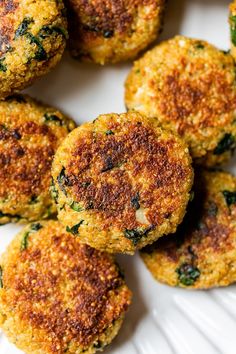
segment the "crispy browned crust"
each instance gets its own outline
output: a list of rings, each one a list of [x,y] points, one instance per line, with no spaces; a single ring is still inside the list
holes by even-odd
[[[16,11],[19,5],[19,2],[15,0],[0,0],[0,25],[1,23],[0,32],[0,56],[4,54],[9,48],[11,46],[11,42],[14,36],[14,24],[15,22],[11,15]]]
[[[107,31],[118,31],[119,34],[125,33],[131,28],[134,16],[139,6],[148,6],[152,5],[156,8],[162,3],[155,0],[98,0],[92,3],[91,1],[83,0],[69,0],[69,8],[73,9],[75,14],[79,20],[89,20],[89,23],[80,23],[81,30],[90,35],[99,36]],[[91,28],[92,25],[95,28]]]
[[[48,222],[40,222],[41,229],[29,236],[26,249],[22,250],[22,242],[25,234],[32,226],[28,226],[19,234],[1,260],[1,266],[3,270],[2,282],[4,287],[0,291],[0,304],[1,314],[5,319],[2,323],[3,329],[7,332],[7,321],[13,319],[15,326],[20,326],[22,333],[21,337],[11,338],[17,345],[28,353],[35,353],[32,349],[26,348],[27,335],[31,333],[32,346],[35,350],[40,348],[42,353],[74,353],[79,350],[87,352],[88,348],[94,348],[108,344],[103,339],[102,335],[122,317],[130,304],[131,295],[112,256],[95,250],[85,245],[81,245],[76,238],[65,232],[64,228],[56,220]],[[104,339],[109,343],[109,338]],[[96,349],[90,352],[94,353]]]
[[[61,58],[63,52],[66,44],[67,30],[67,21],[64,12],[65,11],[63,2],[55,0],[40,0],[39,2],[32,0],[0,0],[0,100],[28,86],[38,77],[42,76],[55,66]]]
[[[148,209],[147,217],[153,227],[160,225],[167,216],[179,207],[178,201],[173,198],[166,211],[157,208],[155,198],[160,204],[160,197],[177,189],[181,188],[182,183],[189,175],[189,169],[170,157],[176,142],[173,135],[166,142],[157,139],[150,127],[131,121],[121,128],[119,123],[112,122],[106,127],[114,132],[118,132],[119,136],[114,135],[98,134],[95,140],[92,132],[86,137],[79,140],[73,152],[67,171],[68,182],[75,200],[80,200],[86,208],[90,208],[103,218],[103,228],[107,229],[111,224],[121,229],[133,229],[139,226],[136,216],[136,210],[130,200],[139,194],[141,206]],[[143,191],[141,183],[133,187],[133,180],[143,174],[150,185]],[[125,169],[116,168],[121,164],[127,164]],[[158,197],[155,193],[157,189],[160,189]],[[89,187],[84,185],[90,183]]]
[[[178,286],[192,288],[208,288],[218,286],[225,286],[236,281],[236,274],[235,267],[236,263],[235,240],[236,231],[235,227],[236,199],[236,181],[235,177],[226,172],[198,171],[195,176],[195,197],[191,204],[183,222],[178,229],[176,234],[165,237],[159,240],[153,245],[142,250],[141,254],[146,264],[156,279],[173,286]],[[186,284],[186,278],[182,282],[178,271],[182,269],[184,264],[186,269],[190,266],[199,271],[199,275],[192,284]],[[231,192],[231,202],[227,201],[227,193]]]
[[[136,113],[130,113],[121,115],[113,114],[101,116],[94,122],[80,127],[65,143],[59,150],[54,162],[53,175],[54,181],[61,197],[58,207],[61,211],[59,216],[65,224],[64,215],[71,212],[70,201],[78,202],[84,211],[75,214],[74,224],[84,218],[84,222],[80,228],[80,235],[83,240],[83,230],[87,223],[92,227],[98,228],[105,233],[112,233],[120,235],[120,239],[125,239],[125,230],[134,230],[140,228],[144,228],[151,233],[167,222],[173,225],[179,222],[175,218],[176,214],[182,215],[184,209],[189,196],[189,191],[192,180],[192,171],[187,148],[182,143],[178,137],[161,129],[152,122]],[[62,185],[58,184],[59,177],[62,168],[65,176],[63,183],[65,182],[64,188],[67,198],[66,205],[64,201],[65,195],[61,189]],[[137,217],[137,212],[143,212],[146,220],[142,221]],[[148,240],[148,235],[141,241]],[[129,245],[133,242],[127,240]],[[92,226],[92,220],[96,223]]]
[[[103,63],[109,61],[114,62],[122,60],[126,58],[133,57],[157,36],[161,26],[162,20],[161,21],[165,0],[100,0],[93,1],[81,0],[66,0],[70,20],[69,27],[71,40],[70,42],[73,49],[72,53],[81,59]],[[107,54],[104,50],[104,58],[98,50],[97,58],[93,50],[102,45],[106,45],[110,41],[113,48],[113,54],[110,54],[108,48]],[[120,48],[122,40],[127,46],[126,52],[122,53],[122,48]],[[143,33],[146,31],[149,32],[149,41]],[[146,16],[143,10],[144,8],[148,9]],[[154,24],[148,28],[148,22]],[[143,42],[139,40],[143,35]],[[141,28],[141,20],[142,24],[143,28]]]
[[[15,218],[20,218],[32,220],[42,217],[47,208],[52,207],[52,211],[56,211],[49,194],[51,163],[56,150],[69,131],[75,126],[74,122],[70,121],[57,110],[42,104],[26,96],[19,95],[14,97],[9,98],[5,101],[0,102],[0,214],[0,224]],[[45,117],[55,116],[59,121],[46,121]]]
[[[235,106],[235,92],[232,86],[232,82],[229,82],[227,77],[221,68],[212,66],[211,70],[200,78],[200,82],[196,80],[192,82],[188,79],[182,78],[181,71],[175,69],[166,76],[163,84],[163,88],[160,92],[159,97],[159,109],[161,114],[166,116],[166,120],[170,120],[176,125],[178,134],[182,136],[189,130],[195,135],[199,130],[199,125],[188,121],[188,117],[193,114],[196,115],[200,112],[204,112],[200,124],[201,129],[214,126],[217,124],[215,117],[222,113],[226,115],[226,114],[230,113]],[[196,62],[191,67],[191,72],[201,72],[205,64]],[[217,98],[212,106],[208,104],[212,98],[212,84],[214,81],[214,93]],[[181,67],[187,67],[188,59],[183,59],[181,63]],[[153,89],[155,85],[154,81],[150,83],[150,84]]]
[[[0,126],[0,140],[5,143],[0,152],[0,198],[6,198],[9,191],[17,197],[22,194],[29,196],[40,194],[41,190],[45,189],[44,182],[45,178],[48,182],[50,171],[50,167],[55,150],[58,143],[56,138],[47,126],[40,126],[33,122],[29,121],[20,126],[16,126],[16,128],[6,130],[6,126]],[[23,146],[21,139],[25,139],[26,135],[36,135],[40,140],[45,136],[49,143],[40,148],[37,146]]]
[[[229,53],[224,53],[206,42],[181,36],[174,38],[162,43],[144,55],[140,60],[136,61],[126,81],[126,91],[125,98],[128,109],[135,109],[146,115],[157,118],[163,126],[170,128],[183,137],[188,144],[192,155],[196,162],[210,166],[227,161],[231,155],[230,147],[220,154],[215,154],[215,150],[220,141],[224,138],[225,134],[232,134],[232,140],[236,138],[235,118],[236,100],[235,77],[235,66],[233,58]]]

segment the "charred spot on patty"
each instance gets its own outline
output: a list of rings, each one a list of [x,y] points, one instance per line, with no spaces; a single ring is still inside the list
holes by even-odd
[[[93,209],[101,213],[106,220],[104,220],[104,228],[111,222],[119,225],[131,230],[139,227],[136,218],[135,210],[139,209],[139,204],[138,197],[130,179],[128,170],[134,177],[144,173],[150,180],[150,184],[145,190],[145,197],[142,201],[143,207],[149,208],[149,216],[152,224],[156,224],[160,223],[164,216],[158,212],[153,197],[153,190],[164,189],[173,184],[180,185],[180,178],[184,179],[188,172],[179,162],[172,162],[171,155],[171,150],[174,143],[171,139],[165,142],[156,138],[152,129],[146,127],[140,122],[134,123],[127,123],[127,128],[123,136],[119,136],[116,134],[109,135],[109,140],[104,134],[94,133],[86,139],[79,140],[73,152],[69,164],[66,168],[67,173],[67,177],[71,182],[71,191],[73,199],[86,205],[93,202]],[[91,180],[90,185],[86,188],[80,183],[86,176],[90,176]],[[80,171],[79,175],[73,171]]]
[[[43,349],[49,353],[57,352],[59,347],[63,353],[73,340],[76,350],[83,351],[100,343],[106,343],[106,331],[111,330],[117,321],[121,320],[131,301],[131,294],[112,257],[105,253],[97,251],[86,245],[82,245],[73,237],[65,231],[58,221],[42,222],[41,228],[31,225],[30,229],[25,231],[32,233],[32,237],[30,241],[30,248],[27,244],[22,251],[19,246],[25,233],[24,229],[19,235],[17,245],[12,247],[9,252],[15,251],[11,262],[3,262],[0,267],[0,285],[4,289],[10,289],[11,295],[7,297],[6,305],[7,311],[6,315],[13,318],[17,323],[18,317],[35,330],[31,340],[35,348],[42,348],[40,333],[44,333]],[[34,304],[43,304],[40,308]],[[113,339],[109,336],[108,340]],[[49,340],[53,337],[53,341]]]

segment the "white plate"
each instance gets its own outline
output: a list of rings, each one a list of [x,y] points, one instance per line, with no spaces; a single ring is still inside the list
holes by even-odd
[[[236,354],[236,287],[232,286],[228,288],[202,292],[195,292],[172,288],[157,283],[152,278],[137,255],[133,257],[125,256],[119,256],[120,261],[126,271],[128,283],[134,293],[134,301],[119,335],[110,348],[104,352],[109,354]],[[127,64],[115,66],[102,67],[80,64],[66,56],[55,71],[39,81],[28,91],[34,96],[59,107],[79,123],[94,119],[99,113],[116,112],[121,112],[125,110],[123,102],[123,82],[131,65]],[[205,39],[224,49],[229,49],[229,34],[227,21],[228,9],[228,0],[169,0],[168,9],[162,39],[168,38],[180,33],[189,36]],[[1,253],[20,228],[14,225],[8,225],[0,228],[0,251]],[[9,343],[4,336],[0,334],[0,354],[18,354],[22,353]]]

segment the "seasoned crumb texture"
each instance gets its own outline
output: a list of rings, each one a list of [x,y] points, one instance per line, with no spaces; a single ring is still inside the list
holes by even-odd
[[[71,233],[78,235],[81,241],[93,247],[111,252],[122,252],[133,253],[136,249],[152,242],[164,234],[175,230],[177,225],[181,222],[189,196],[193,175],[188,148],[176,135],[162,129],[153,121],[146,118],[137,113],[100,115],[93,123],[87,123],[74,130],[59,148],[53,162],[52,174],[57,195],[59,218]]]
[[[93,249],[88,246],[80,244],[78,239],[65,232],[64,228],[56,221],[40,222],[29,225],[14,239],[1,259],[0,314],[0,325],[10,340],[27,354],[44,354],[83,353],[92,354],[109,344],[120,328],[124,314],[131,302],[131,295],[112,256]]]
[[[222,172],[199,171],[196,173],[195,190],[195,197],[189,208],[183,223],[178,229],[176,234],[165,237],[151,246],[142,250],[141,255],[149,270],[158,281],[174,286],[198,289],[207,289],[213,287],[226,286],[236,281],[236,227],[235,223],[236,207],[236,178],[228,173]]]
[[[65,47],[67,34],[67,23],[64,6],[62,0],[42,0],[38,1],[32,0],[0,0],[0,99],[5,97],[30,85],[34,80],[50,71],[60,60]]]
[[[183,137],[189,146],[191,154],[196,163],[208,166],[212,166],[224,163],[231,157],[236,145],[236,134],[235,113],[236,105],[235,66],[233,58],[230,54],[221,51],[204,41],[179,36],[164,42],[145,54],[140,60],[136,61],[126,81],[125,101],[128,109],[135,110],[152,117],[156,117],[163,126],[173,130]]]
[[[49,188],[51,179],[50,174],[52,159],[58,147],[70,130],[74,128],[75,124],[56,109],[45,105],[38,102],[25,95],[18,95],[9,97],[4,101],[0,101],[0,225],[12,221],[25,222],[47,217],[56,212],[55,205],[49,193]]]
[[[165,4],[165,0],[85,0],[65,0],[68,7],[70,40],[70,44],[72,55],[80,60],[91,61],[101,64],[109,62],[113,63],[134,58],[142,50],[155,39],[160,31],[162,24],[163,11]]]

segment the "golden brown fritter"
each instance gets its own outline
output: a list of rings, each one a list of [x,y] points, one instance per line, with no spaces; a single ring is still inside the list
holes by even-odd
[[[231,53],[234,58],[236,58],[236,1],[233,1],[230,5],[229,11],[230,10],[229,20],[230,28],[231,46]]]
[[[60,60],[65,47],[67,34],[67,22],[65,17],[63,1],[59,0],[42,0],[38,1],[32,0],[0,0],[0,99],[4,98],[9,95],[30,85],[34,80],[50,71]]]
[[[86,243],[95,248],[112,252],[134,253],[135,250],[151,243],[164,234],[175,231],[177,226],[182,220],[189,197],[193,174],[188,149],[179,137],[160,128],[155,122],[136,113],[114,114],[99,115],[94,122],[84,124],[70,134],[58,150],[53,161],[52,174],[54,182],[54,193],[57,197],[59,218],[71,233],[79,236],[81,242]]]
[[[0,291],[0,325],[5,333],[14,344],[28,354],[50,354],[77,353],[92,354],[109,344],[117,333],[123,320],[124,314],[130,304],[131,294],[112,256],[93,249],[88,246],[80,244],[78,238],[71,236],[58,221],[41,222],[41,221],[27,226],[23,231],[18,234],[0,260],[1,268]]]
[[[162,15],[166,0],[71,0],[65,0],[68,7],[69,21],[70,43],[72,56],[85,61],[90,61],[101,64],[109,63],[114,63],[126,60],[133,59],[141,51],[151,43],[157,37],[162,25]]]
[[[57,211],[54,202],[50,196],[49,189],[51,178],[50,173],[52,161],[55,151],[66,136],[75,126],[74,122],[68,119],[56,109],[45,105],[38,102],[25,95],[18,95],[9,97],[4,101],[0,101],[0,224],[4,224],[11,221],[25,222],[47,217]]]
[[[172,286],[176,286],[199,289],[204,289],[221,286],[226,286],[236,281],[236,225],[235,221],[236,213],[236,178],[227,172],[202,171],[195,174],[195,198],[191,204],[183,222],[178,229],[176,234],[164,237],[151,246],[146,248],[141,251],[141,255],[145,263],[152,274],[157,280]]]
[[[177,132],[186,141],[189,146],[191,154],[196,163],[211,166],[224,163],[229,159],[236,145],[236,105],[235,64],[231,55],[217,49],[206,42],[181,36],[178,36],[162,43],[144,55],[140,60],[136,61],[127,79],[125,96],[126,104],[129,110],[135,110],[152,117],[156,117],[161,123],[163,127],[167,127]]]

